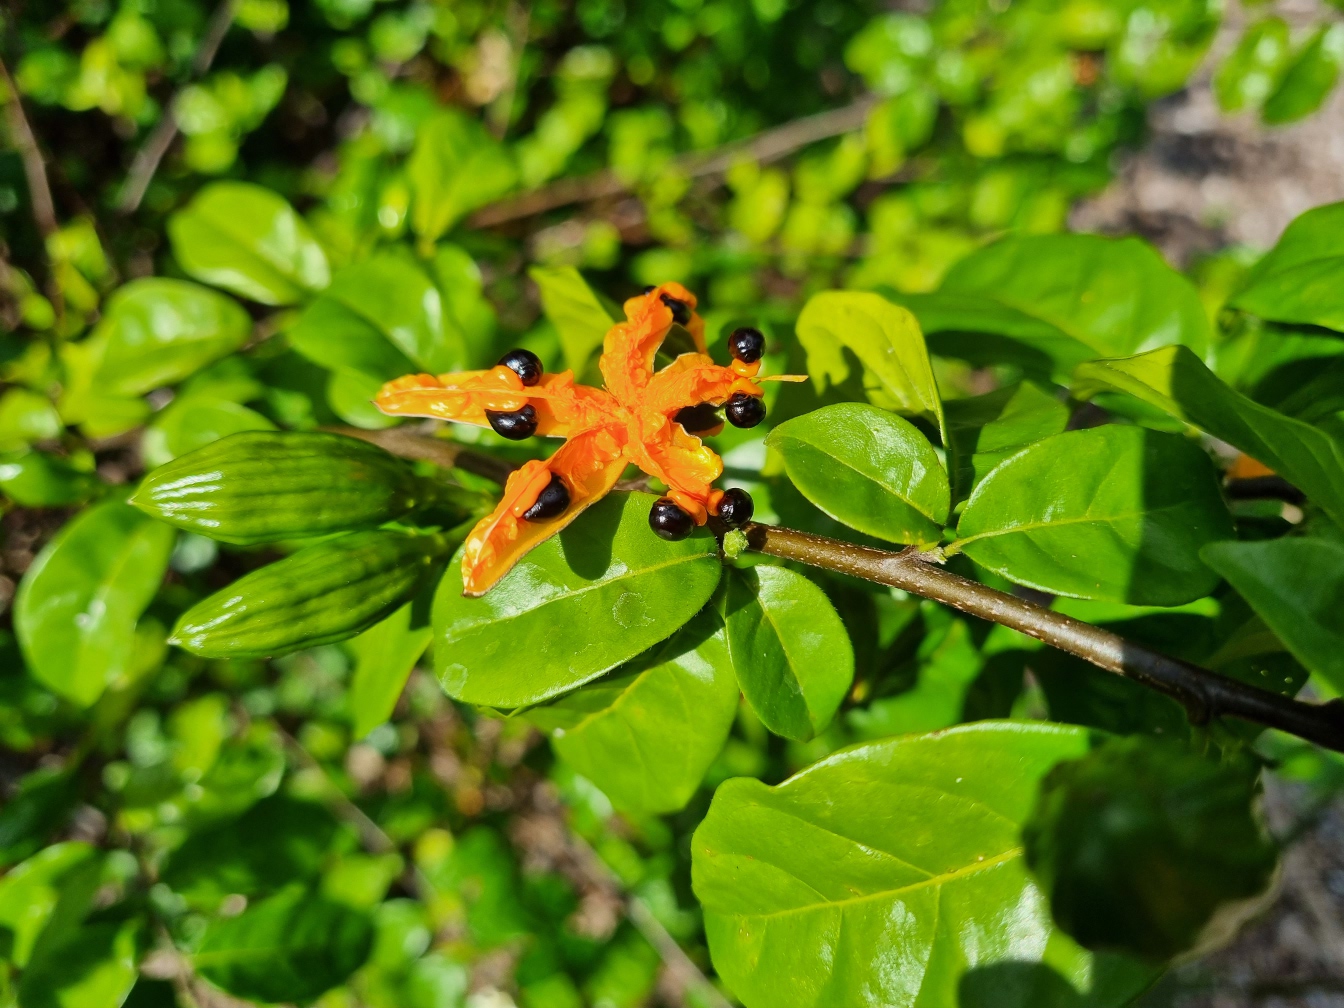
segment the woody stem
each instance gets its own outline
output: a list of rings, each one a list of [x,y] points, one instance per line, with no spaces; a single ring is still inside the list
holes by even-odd
[[[1109,671],[1137,681],[1182,703],[1192,723],[1203,724],[1216,717],[1230,716],[1290,733],[1332,750],[1344,752],[1344,705],[1336,700],[1321,705],[1295,700],[1226,677],[1127,640],[1111,632],[952,573],[922,558],[914,547],[897,552],[869,548],[785,528],[753,523],[744,528],[751,550],[895,587],[1018,631]]]

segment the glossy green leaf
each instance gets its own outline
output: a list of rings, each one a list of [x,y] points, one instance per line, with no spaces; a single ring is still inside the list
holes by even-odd
[[[466,214],[509,192],[516,183],[517,173],[511,157],[477,120],[454,108],[445,108],[419,128],[415,147],[407,163],[407,176],[414,194],[411,221],[416,234],[425,242],[434,242]]]
[[[85,501],[96,494],[102,484],[95,474],[78,469],[61,457],[37,451],[30,450],[0,455],[0,492],[19,505],[26,507],[64,507]]]
[[[51,919],[61,896],[62,885],[73,869],[87,862],[97,854],[95,848],[85,842],[67,841],[49,846],[17,865],[0,880],[0,926],[10,931],[10,942],[6,957],[18,967],[25,966],[33,950],[38,937]]]
[[[1303,118],[1318,109],[1336,85],[1344,59],[1344,24],[1321,24],[1309,40],[1295,56],[1284,72],[1277,87],[1265,102],[1261,113],[1265,122],[1271,124],[1283,124]]]
[[[97,362],[92,378],[94,389],[100,395],[136,396],[183,379],[200,368],[240,348],[251,334],[251,321],[246,312],[229,297],[188,281],[157,277],[134,280],[116,291],[89,341],[94,345]]]
[[[949,487],[946,473],[928,440],[909,422],[892,413],[867,404],[844,403],[827,406],[781,424],[768,436],[766,444],[780,453],[790,480],[807,499],[833,518],[857,530],[897,543],[935,544],[940,541],[949,510]]]
[[[59,944],[36,955],[20,979],[18,997],[19,1008],[120,1008],[137,979],[137,933],[142,925],[139,920],[86,923]]]
[[[1062,234],[1005,238],[961,260],[948,273],[939,294],[980,297],[1003,306],[1048,325],[1091,350],[1091,357],[1113,357],[1171,344],[1183,344],[1202,354],[1209,340],[1207,315],[1193,284],[1167,265],[1152,247],[1135,238],[1116,240],[1092,235]],[[1063,369],[1076,362],[1072,354],[1056,361]],[[1018,337],[1019,333],[995,328],[988,331]],[[993,324],[987,312],[983,322]]]
[[[1281,17],[1267,17],[1248,27],[1235,48],[1220,65],[1213,79],[1214,91],[1223,111],[1234,112],[1248,106],[1257,109],[1276,88],[1292,56],[1289,25]]]
[[[1231,305],[1275,321],[1318,325],[1344,331],[1344,239],[1344,202],[1317,207],[1303,214],[1291,222],[1273,249],[1252,268],[1241,289],[1231,300]]]
[[[339,270],[328,290],[307,307],[289,334],[293,347],[312,361],[330,369],[355,371],[380,381],[419,371],[438,373],[463,369],[467,366],[465,336],[445,309],[443,295],[415,258],[406,250],[394,247]]]
[[[534,267],[527,273],[539,287],[544,312],[558,332],[567,367],[580,376],[593,354],[602,347],[606,333],[614,323],[606,308],[576,269],[569,267],[552,268]]]
[[[818,389],[843,383],[851,374],[844,350],[851,350],[864,367],[864,384],[878,405],[911,415],[924,416],[942,426],[941,398],[918,322],[908,310],[872,293],[830,291],[812,296],[804,307],[796,325],[798,339],[806,351],[808,371]]]
[[[717,972],[748,1008],[885,1008],[892,1005],[959,1005],[963,1008],[1021,1008],[1123,1005],[1149,983],[1153,974],[1129,961],[1087,954],[1054,928],[1040,893],[1026,872],[1018,835],[1041,778],[1057,761],[1086,753],[1089,735],[1082,729],[1039,723],[983,722],[933,734],[893,738],[840,750],[773,788],[753,779],[737,778],[723,784],[692,840],[692,885],[704,908],[706,933]]]
[[[350,702],[354,717],[353,735],[361,739],[371,730],[389,719],[414,666],[428,647],[433,635],[432,628],[422,623],[416,625],[412,603],[407,603],[381,621],[350,640],[348,645],[355,655],[355,667],[350,689]]]
[[[523,557],[499,583],[479,599],[463,597],[458,563],[451,564],[436,593],[433,615],[435,669],[448,695],[463,702],[513,709],[547,700],[600,676],[671,635],[705,605],[722,573],[713,537],[704,531],[679,542],[667,542],[654,535],[647,524],[652,495],[613,493],[592,506],[572,524]]]
[[[234,433],[257,430],[276,430],[275,425],[263,415],[235,402],[197,397],[189,397],[169,404],[146,430],[141,444],[146,467],[154,468]]]
[[[722,606],[731,659],[741,690],[760,720],[774,733],[804,742],[826,728],[851,685],[854,672],[853,650],[846,628],[825,594],[812,581],[783,567],[761,565],[744,570],[729,570]]]
[[[1074,393],[1084,398],[1104,388],[1125,392],[1213,435],[1260,461],[1297,486],[1338,523],[1344,524],[1344,450],[1322,430],[1285,416],[1259,404],[1227,387],[1189,349],[1176,347],[1119,360],[1099,361],[1079,368]]]
[[[1322,538],[1284,538],[1255,542],[1223,542],[1207,545],[1201,553],[1206,563],[1231,583],[1300,662],[1336,689],[1344,692],[1344,545]]]
[[[1233,537],[1233,528],[1212,462],[1197,444],[1183,437],[1135,427],[1111,425],[1055,435],[1012,455],[987,475],[970,497],[961,516],[953,549],[964,552],[975,562],[1019,584],[1060,595],[1174,607],[1206,594],[1216,586],[1217,578],[1199,559],[1199,549],[1207,543]]]
[[[252,905],[239,916],[217,920],[210,925],[191,960],[198,974],[235,996],[266,1002],[307,1002],[342,982],[367,960],[373,938],[368,915],[295,886]]]
[[[283,198],[263,187],[243,182],[223,181],[204,186],[187,207],[170,217],[168,227],[175,257],[189,276],[266,305],[286,305],[298,303],[328,285],[330,277],[326,256],[305,222]]]
[[[110,501],[86,511],[64,527],[42,551],[25,574],[15,598],[15,625],[31,673],[49,688],[82,707],[93,703],[106,687],[126,675],[130,668],[138,619],[155,594],[166,569],[175,536],[173,530],[121,502]]]
[[[955,500],[965,499],[974,485],[1009,455],[1031,443],[1064,431],[1069,421],[1069,409],[1065,404],[1033,384],[1026,382],[1003,387],[987,394],[964,399],[950,400],[944,403],[953,456],[957,463]]]
[[[681,809],[697,789],[712,761],[723,747],[738,706],[738,689],[721,624],[713,610],[704,610],[674,637],[611,675],[526,714],[529,720],[551,733],[554,750],[603,791],[617,806],[638,812],[663,813]]]

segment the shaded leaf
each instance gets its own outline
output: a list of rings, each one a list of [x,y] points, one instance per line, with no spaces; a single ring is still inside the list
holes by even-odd
[[[1230,301],[1230,305],[1275,321],[1318,325],[1344,331],[1344,295],[1340,292],[1344,279],[1344,202],[1317,207],[1304,213],[1290,223],[1274,248],[1253,267],[1240,290]]]
[[[360,739],[389,719],[413,668],[428,647],[433,635],[432,628],[414,619],[414,603],[407,603],[381,621],[350,640],[348,644],[356,659],[350,690],[350,705],[354,715],[353,736]]]
[[[980,396],[944,402],[950,440],[957,466],[954,476],[955,500],[965,499],[975,484],[1010,454],[1029,444],[1064,431],[1069,421],[1069,407],[1031,383],[1025,382],[1004,387]]]
[[[854,675],[853,649],[845,626],[822,590],[808,579],[781,566],[761,565],[744,570],[729,570],[722,605],[731,659],[741,690],[760,720],[773,732],[796,741],[807,741],[827,726],[848,690]]]
[[[1056,594],[1137,604],[1178,605],[1209,593],[1218,580],[1199,558],[1199,549],[1208,542],[1233,537],[1233,527],[1211,462],[1198,445],[1185,438],[1136,427],[1109,425],[1055,435],[1012,455],[986,476],[970,497],[960,519],[953,549],[965,552],[975,562],[1015,582]]]
[[[1292,60],[1282,75],[1277,87],[1264,104],[1261,115],[1266,123],[1283,124],[1303,118],[1319,108],[1336,84],[1344,58],[1344,24],[1322,24]]]
[[[20,979],[18,997],[19,1008],[120,1008],[138,977],[136,939],[141,925],[138,919],[120,922],[110,921],[84,925],[58,945],[36,955]]]
[[[578,270],[571,267],[533,267],[527,273],[539,287],[545,315],[556,328],[564,354],[566,367],[581,375],[593,354],[602,347],[606,333],[615,322],[601,301],[588,285]]]

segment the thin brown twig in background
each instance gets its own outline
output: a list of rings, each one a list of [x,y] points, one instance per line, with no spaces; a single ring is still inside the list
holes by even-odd
[[[0,59],[0,75],[7,90],[6,113],[13,139],[19,151],[24,169],[34,218],[44,239],[59,229],[44,158],[23,109],[19,92],[4,62]]]
[[[862,126],[876,99],[872,96],[864,96],[847,106],[801,118],[743,140],[730,143],[711,151],[685,154],[673,160],[670,170],[681,172],[692,178],[723,174],[737,159],[746,158],[762,164],[777,160],[808,144],[855,130]],[[631,186],[609,169],[584,176],[561,179],[539,188],[483,207],[468,218],[469,227],[488,227],[531,216],[564,206],[617,195],[630,191]]]
[[[118,203],[118,212],[129,215],[137,210],[160,163],[178,132],[178,125],[174,109],[175,99],[168,103],[150,136],[134,157]],[[196,79],[204,75],[211,65],[228,29],[232,24],[238,0],[222,0],[212,16],[192,64],[191,79]]]

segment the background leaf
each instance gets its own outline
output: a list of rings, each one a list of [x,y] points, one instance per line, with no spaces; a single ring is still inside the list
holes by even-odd
[[[1208,565],[1228,580],[1301,663],[1336,689],[1344,692],[1344,545],[1324,538],[1284,538],[1257,542],[1224,542],[1208,544],[1200,554]]]
[[[559,534],[530,551],[487,595],[473,600],[462,596],[458,564],[451,564],[434,600],[434,666],[447,693],[460,701],[510,709],[553,698],[612,669],[679,629],[705,604],[720,579],[715,540],[705,531],[679,542],[665,542],[648,529],[648,511],[655,498],[647,494],[614,494],[595,504]]]
[[[15,599],[15,625],[31,674],[54,691],[81,706],[91,705],[107,686],[129,673],[137,621],[157,590],[166,568],[175,536],[174,530],[117,501],[109,501],[88,510],[65,527],[42,551],[25,574]]]
[[[1285,477],[1328,513],[1337,523],[1344,523],[1344,454],[1337,443],[1321,430],[1267,408],[1225,386],[1188,348],[1175,347],[1121,360],[1099,361],[1079,368],[1074,393],[1084,398],[1103,388],[1125,392],[1228,443]]]
[[[984,722],[929,735],[890,738],[837,752],[774,787],[743,777],[723,784],[692,840],[693,886],[705,909],[706,931],[717,972],[748,1008],[824,1008],[844,1004],[952,1004],[1021,1008],[1041,1004],[1041,991],[1062,985],[1078,991],[1067,1005],[1123,1005],[1147,985],[1152,973],[1127,961],[1089,956],[1056,930],[1023,863],[1018,829],[1031,808],[1038,781],[1057,761],[1086,753],[1089,735],[1082,729],[1037,723]],[[1028,972],[1025,978],[995,977],[994,968],[1012,965]]]
[[[544,312],[558,332],[566,366],[581,377],[592,355],[602,347],[606,333],[616,321],[577,270],[571,267],[534,267],[527,272],[539,288]]]
[[[1308,210],[1290,223],[1273,249],[1254,265],[1241,288],[1230,301],[1230,305],[1275,321],[1313,324],[1344,331],[1344,294],[1340,291],[1344,278],[1344,205],[1342,201]]]
[[[831,517],[862,532],[897,543],[933,544],[940,541],[949,510],[948,477],[928,440],[907,420],[871,405],[846,403],[832,405],[789,420],[774,429],[765,443],[780,453],[791,481],[806,498]]]
[[[294,886],[251,906],[237,917],[215,920],[208,928],[192,959],[196,972],[229,993],[265,1002],[308,1001],[342,982],[367,959],[372,941],[372,928],[366,914]]]
[[[506,193],[514,186],[517,175],[512,160],[497,141],[476,121],[456,109],[444,108],[419,128],[415,147],[407,164],[407,176],[413,190],[412,226],[423,241],[434,242],[464,215]]]
[[[18,994],[19,1008],[120,1008],[137,979],[137,932],[141,926],[138,920],[87,923],[57,946],[34,958],[20,980]]]
[[[849,636],[836,611],[819,587],[803,576],[780,566],[761,565],[744,570],[729,570],[723,600],[723,612],[732,664],[743,693],[760,720],[773,732],[798,741],[806,741],[825,729],[849,688],[854,674],[853,651]]]
[[[556,752],[606,793],[617,806],[646,814],[679,811],[694,794],[725,741],[738,707],[739,692],[721,622],[712,610],[704,610],[670,640],[607,677],[526,714],[529,720],[551,733]]]
[[[174,256],[190,276],[266,305],[294,305],[327,286],[331,279],[326,256],[305,222],[286,201],[267,188],[243,182],[214,182],[201,189],[189,205],[171,217],[168,224]]]
[[[1006,386],[984,395],[946,401],[944,405],[952,449],[951,455],[956,461],[954,500],[967,497],[974,485],[1009,455],[1029,444],[1064,431],[1070,418],[1067,406],[1032,383],[1024,382]]]
[[[422,620],[415,620],[414,603],[407,603],[377,624],[350,640],[348,644],[356,660],[350,695],[354,719],[353,735],[358,738],[366,736],[371,730],[389,719],[414,666],[428,647],[433,635],[432,629]]]
[[[1317,109],[1333,89],[1338,79],[1341,66],[1344,62],[1344,26],[1336,24],[1322,24],[1305,45],[1296,53],[1280,79],[1278,86],[1266,101],[1262,112],[1265,123],[1282,124],[1301,119]]]
[[[1012,455],[984,478],[968,501],[959,522],[954,546],[979,564],[1015,582],[1056,594],[1139,604],[1176,606],[1209,593],[1218,580],[1199,558],[1199,549],[1208,542],[1233,537],[1233,528],[1212,464],[1198,445],[1182,437],[1134,427],[1109,425],[1055,435]]]

